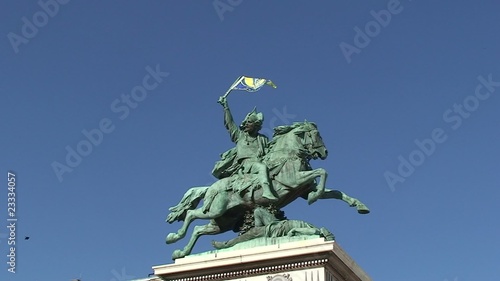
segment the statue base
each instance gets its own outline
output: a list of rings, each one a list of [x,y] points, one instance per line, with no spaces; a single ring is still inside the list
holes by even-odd
[[[235,247],[207,252],[178,259],[172,264],[153,266],[154,276],[139,280],[158,281],[164,280],[175,281],[202,281],[233,280],[256,281],[362,281],[371,281],[371,279],[340,247],[335,241],[326,241],[322,238],[314,238],[309,235],[306,240],[301,240],[298,236],[296,241],[290,241],[296,237],[268,238],[254,239],[259,241],[249,241],[244,243],[255,243],[249,248],[247,244],[245,249],[236,249]]]
[[[188,257],[197,256],[212,255],[218,253],[226,252],[230,251],[247,249],[264,246],[269,246],[274,245],[278,246],[285,243],[315,239],[320,238],[320,235],[298,235],[300,236],[284,237],[279,237],[275,238],[265,237],[255,238],[251,240],[239,243],[233,246],[228,248],[209,251],[191,255]]]

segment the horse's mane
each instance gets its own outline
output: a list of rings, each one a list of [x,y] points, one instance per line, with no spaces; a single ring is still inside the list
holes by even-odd
[[[280,135],[283,135],[300,126],[302,124],[300,123],[294,123],[291,125],[284,125],[275,127],[274,130],[273,139],[276,137]]]
[[[317,125],[316,124],[312,122],[305,121],[303,122],[294,122],[293,124],[289,125],[284,125],[278,126],[274,128],[274,133],[272,139],[268,144],[269,151],[270,149],[271,151],[273,147],[279,139],[288,133],[295,129],[302,127],[305,129],[310,130],[312,125],[313,129],[317,129]],[[297,133],[305,131],[303,130],[298,130],[298,132]]]
[[[284,125],[275,127],[274,130],[273,139],[278,136],[283,135],[289,132],[294,129],[301,127],[303,127],[306,129],[317,129],[317,125],[316,124],[312,122],[305,121],[303,122],[294,122],[293,124],[289,125]]]

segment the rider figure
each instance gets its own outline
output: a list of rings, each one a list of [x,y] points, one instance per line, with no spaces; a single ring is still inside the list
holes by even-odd
[[[247,174],[254,174],[257,176],[259,185],[263,188],[263,197],[273,201],[278,199],[273,193],[268,175],[268,167],[260,161],[266,152],[268,139],[265,135],[258,133],[262,126],[263,118],[263,113],[257,113],[255,109],[247,115],[239,127],[235,123],[229,108],[226,97],[220,97],[218,102],[224,107],[224,124],[230,135],[231,139],[237,146],[223,153],[221,161],[217,162],[212,172],[214,176],[220,179],[230,176],[236,172]]]

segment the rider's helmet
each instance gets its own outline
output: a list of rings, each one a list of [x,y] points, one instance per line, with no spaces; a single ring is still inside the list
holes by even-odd
[[[254,109],[246,115],[245,119],[242,122],[240,126],[240,129],[243,129],[245,126],[247,122],[251,122],[255,124],[259,129],[259,131],[262,126],[262,122],[263,124],[264,118],[263,113],[259,112],[256,111],[256,107],[254,107]]]

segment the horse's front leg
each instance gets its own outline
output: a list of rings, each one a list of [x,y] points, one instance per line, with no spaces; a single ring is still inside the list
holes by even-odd
[[[368,207],[359,200],[353,197],[348,196],[348,195],[343,192],[336,190],[325,189],[325,191],[320,198],[321,199],[336,199],[344,201],[352,207],[356,207],[359,214],[368,214],[370,211]]]
[[[327,177],[327,173],[325,169],[321,168],[320,168],[309,171],[302,171],[298,173],[300,177],[299,177],[298,181],[301,180],[302,182],[306,182],[311,181],[319,177],[320,178],[316,186],[315,190],[308,193],[308,204],[311,204],[320,199],[323,194],[325,190],[326,181]]]

